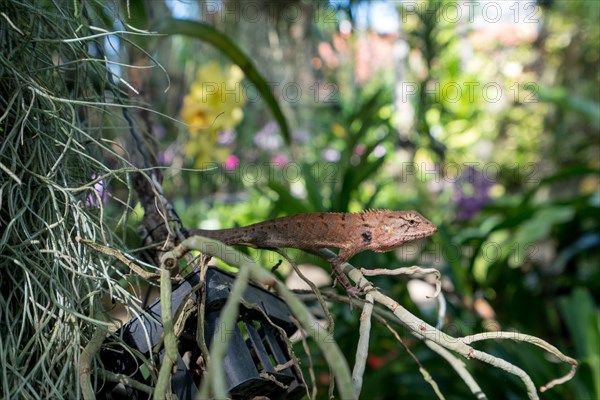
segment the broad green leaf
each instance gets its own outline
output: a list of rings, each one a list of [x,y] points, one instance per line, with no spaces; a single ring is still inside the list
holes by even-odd
[[[483,239],[487,237],[497,226],[499,224],[504,221],[504,217],[497,215],[491,215],[491,216],[484,218],[482,222],[476,227],[469,227],[463,228],[460,232],[455,235],[454,242],[460,244],[470,240],[477,239]]]
[[[505,257],[509,253],[511,244],[509,232],[506,230],[502,230],[491,233],[485,242],[482,243],[477,249],[477,254],[473,264],[472,274],[479,283],[482,283],[486,281],[489,268],[496,263]]]
[[[245,55],[237,45],[225,35],[209,25],[204,23],[188,20],[183,20],[170,18],[161,22],[156,30],[160,33],[170,35],[183,35],[189,37],[198,39],[211,44],[217,48],[233,62],[239,66],[244,72],[247,78],[253,83],[273,113],[275,118],[279,125],[283,137],[288,145],[291,144],[291,138],[287,121],[277,101],[263,76],[258,71],[249,57]]]
[[[304,178],[305,186],[307,191],[308,199],[312,206],[314,211],[324,211],[324,208],[319,183],[315,177],[312,169],[310,165],[304,163],[301,165],[303,180]]]
[[[555,259],[551,268],[553,270],[563,270],[567,263],[574,257],[580,253],[586,250],[594,248],[600,244],[600,234],[593,232],[595,233],[587,233],[583,235],[577,240],[570,245],[562,249],[561,251]]]
[[[597,306],[588,290],[583,288],[576,288],[573,292],[570,297],[563,297],[559,299],[560,311],[575,346],[578,361],[580,362],[579,374],[589,372],[584,370],[589,368],[591,378],[585,388],[580,385],[577,386],[578,398],[600,398],[600,317]]]
[[[553,206],[551,207],[543,208],[535,213],[532,218],[524,222],[517,230],[515,237],[515,241],[522,243],[534,243],[546,239],[549,235],[553,225],[570,221],[574,217],[575,209],[569,206]]]
[[[303,201],[293,196],[292,195],[288,186],[282,184],[274,180],[270,180],[268,183],[269,188],[274,191],[278,194],[279,198],[276,203],[278,204],[285,205],[284,209],[288,214],[303,213],[311,211],[306,206]]]
[[[555,174],[545,178],[540,181],[539,185],[532,189],[523,196],[522,204],[529,203],[533,197],[542,186],[550,184],[563,180],[567,180],[572,178],[577,177],[588,175],[596,175],[600,174],[600,169],[596,168],[591,168],[587,166],[581,166],[577,165],[579,166],[565,167],[560,170]]]
[[[561,87],[555,88],[546,88],[531,84],[526,86],[525,89],[528,90],[537,96],[540,100],[556,104],[564,109],[576,112],[583,116],[596,127],[600,127],[600,104],[594,102],[576,95],[565,88]]]
[[[529,254],[529,251],[523,251],[523,249],[529,249],[537,243],[546,239],[550,236],[552,229],[554,225],[567,222],[573,219],[575,212],[575,208],[568,206],[552,206],[540,210],[535,213],[532,218],[526,221],[519,226],[515,234],[515,250],[509,260],[510,267],[517,267],[521,265]]]

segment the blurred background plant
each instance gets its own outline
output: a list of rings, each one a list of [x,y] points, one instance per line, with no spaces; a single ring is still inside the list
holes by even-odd
[[[234,138],[231,130],[239,124],[243,117],[242,108],[245,102],[241,89],[240,83],[243,78],[243,74],[240,68],[234,65],[222,70],[217,62],[211,62],[198,69],[196,80],[190,86],[189,92],[183,99],[181,114],[182,120],[187,124],[190,135],[185,145],[185,155],[193,160],[193,165],[199,169],[210,162],[216,161],[223,163],[230,156],[230,150],[223,147],[215,148],[215,143],[227,144]],[[230,162],[225,168],[233,167]]]
[[[257,2],[261,23],[249,17],[249,9],[236,2],[224,2],[219,9],[200,1],[199,13],[181,11],[186,18],[201,18],[226,33],[252,58],[260,72],[268,77],[292,128],[293,144],[287,147],[260,101],[248,101],[231,150],[240,163],[233,171],[218,163],[213,171],[191,179],[203,180],[193,198],[200,202],[180,201],[183,217],[189,224],[213,228],[242,225],[280,215],[312,211],[353,211],[378,207],[420,210],[441,227],[427,248],[395,254],[365,254],[355,257],[355,265],[410,265],[415,261],[442,269],[448,304],[446,331],[465,334],[487,330],[512,329],[545,338],[579,359],[583,365],[574,380],[543,394],[549,398],[596,398],[600,397],[599,319],[598,314],[599,256],[599,107],[598,74],[600,35],[596,22],[600,7],[590,2],[484,2],[471,8],[449,1],[390,2],[356,1],[312,4],[292,1],[279,3]],[[366,373],[364,392],[375,398],[432,396],[417,370],[386,332],[372,339],[372,368]],[[507,358],[531,373],[534,382],[545,382],[565,369],[536,349],[520,344],[488,343],[480,347]],[[467,390],[429,350],[414,342],[414,350],[449,398],[466,398]],[[500,372],[472,366],[476,378],[487,392],[503,398],[521,398],[520,383]],[[339,308],[335,334],[350,353],[357,340],[357,322]],[[380,280],[377,284],[412,305],[416,302],[402,283]],[[184,191],[189,178],[183,178],[174,188]],[[377,367],[377,360],[386,353],[385,367]]]
[[[131,1],[120,3],[120,23],[98,4],[96,15],[110,28],[128,25],[171,34],[166,37],[131,36],[111,43],[114,60],[134,66],[115,73],[133,85],[147,79],[143,97],[153,110],[183,119],[184,125],[158,116],[146,119],[158,143],[157,158],[166,166],[164,188],[186,226],[212,228],[243,225],[281,215],[312,211],[356,211],[368,208],[417,209],[439,226],[439,232],[425,245],[391,254],[361,254],[352,261],[357,266],[434,266],[442,270],[447,307],[444,331],[457,335],[512,329],[545,339],[581,362],[576,378],[543,394],[548,399],[600,399],[600,319],[598,309],[600,286],[600,150],[599,3],[587,1],[483,1],[467,5],[456,1],[250,1]],[[429,398],[434,395],[415,365],[387,330],[374,329],[363,390],[371,398]],[[538,386],[565,373],[566,367],[534,347],[520,343],[492,342],[477,346],[524,368]],[[424,345],[402,336],[448,398],[468,398],[469,392],[463,382]],[[523,398],[521,383],[500,371],[470,363],[469,368],[486,393],[499,398]],[[383,279],[375,283],[414,313],[435,324],[436,315],[405,282]],[[342,306],[334,308],[337,339],[347,354],[353,354],[358,336],[358,319]],[[122,210],[109,198],[105,212],[131,248],[140,243],[133,231],[137,218],[129,218],[127,226],[117,217]],[[121,145],[122,121],[114,116],[100,122],[117,148]],[[110,188],[111,198],[127,199],[123,183],[96,179],[90,184]],[[320,384],[330,378],[323,360],[314,359]],[[166,69],[169,76],[146,68],[157,63]],[[318,263],[314,258],[298,254],[297,261]],[[106,197],[87,198],[95,206]],[[266,266],[274,263],[261,253]]]

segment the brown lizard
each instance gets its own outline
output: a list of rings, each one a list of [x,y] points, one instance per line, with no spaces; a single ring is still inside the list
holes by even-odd
[[[197,235],[218,240],[228,245],[246,245],[259,248],[292,248],[304,250],[315,250],[321,248],[336,248],[340,251],[331,263],[335,277],[346,290],[349,296],[356,297],[360,291],[352,286],[341,268],[342,264],[355,255],[365,250],[372,250],[378,252],[386,252],[394,249],[405,243],[429,236],[436,232],[436,226],[417,212],[413,211],[370,210],[357,213],[307,213],[282,217],[243,227],[215,230],[191,229],[186,233],[186,237]]]

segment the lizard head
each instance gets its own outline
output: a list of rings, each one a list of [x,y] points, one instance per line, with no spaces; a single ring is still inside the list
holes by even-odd
[[[379,251],[388,251],[397,247],[407,242],[430,236],[436,232],[437,228],[434,224],[417,212],[412,211],[381,211],[377,235],[378,239],[373,243],[372,250]]]

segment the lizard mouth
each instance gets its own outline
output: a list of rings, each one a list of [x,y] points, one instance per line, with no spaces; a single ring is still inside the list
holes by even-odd
[[[414,240],[424,238],[429,236],[434,233],[435,233],[435,230],[432,230],[427,232],[417,233],[412,235],[412,240]]]
[[[432,224],[428,226],[423,230],[421,232],[417,232],[412,234],[409,234],[409,240],[415,240],[427,237],[432,235],[437,232],[437,227]]]

